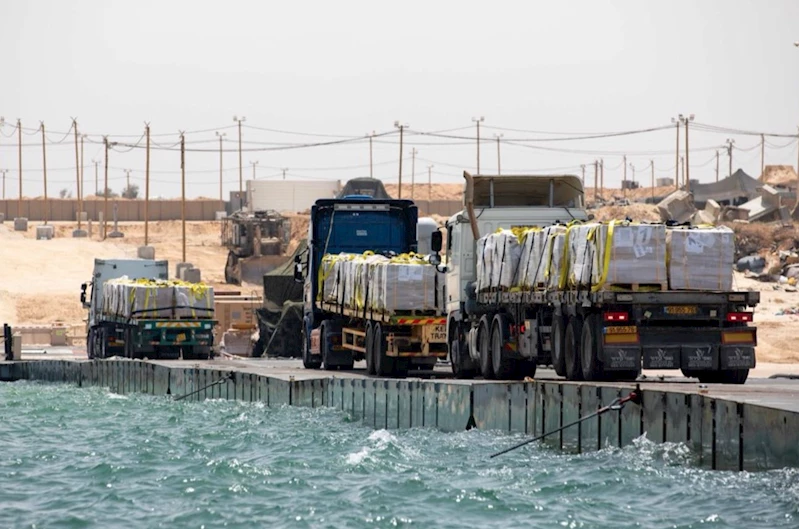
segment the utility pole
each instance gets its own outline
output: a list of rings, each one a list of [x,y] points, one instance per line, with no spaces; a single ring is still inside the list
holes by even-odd
[[[149,233],[148,229],[149,221],[149,211],[150,163],[150,131],[149,122],[145,122],[146,146],[145,184],[145,209],[144,213],[145,219],[145,236],[144,245],[149,247]]]
[[[733,159],[733,146],[736,140],[727,138],[726,142],[727,146],[727,152],[729,160],[729,173],[728,177],[732,175]]]
[[[95,195],[99,197],[99,177],[98,179],[99,170],[98,172],[99,161],[92,159],[92,163],[94,164],[95,168],[95,183],[96,191]]]
[[[761,172],[760,181],[765,182],[765,138],[764,134],[761,134]]]
[[[49,213],[49,204],[47,188],[47,175],[46,152],[46,146],[45,127],[44,122],[40,122],[40,128],[42,135],[42,146],[43,168],[44,199],[44,224],[46,225],[48,221]]]
[[[686,190],[686,191],[690,191],[690,174],[689,151],[689,123],[695,119],[695,115],[691,114],[687,116],[680,114],[677,119],[678,136],[677,147],[679,150],[679,127],[680,123],[685,124],[685,162],[683,170],[683,178]],[[676,187],[679,188],[679,181]]]
[[[216,130],[215,134],[219,139],[219,190],[220,210],[224,204],[223,189],[223,139],[226,135],[226,133],[221,133]]]
[[[254,181],[256,178],[256,167],[259,163],[259,161],[257,160],[255,161],[250,161],[250,163],[252,166],[252,177]]]
[[[631,184],[632,188],[634,188],[636,180],[635,173],[635,167],[633,163],[630,163],[629,166],[631,170],[632,176]]]
[[[290,169],[288,168],[282,168],[282,179],[285,180],[286,178],[286,172]]]
[[[685,172],[686,168],[685,159],[683,155],[682,157],[681,155],[680,160],[682,171],[682,179],[684,182],[685,178]]]
[[[186,228],[185,205],[185,139],[184,134],[181,130],[180,136],[181,150],[181,207],[182,229],[182,263],[187,263],[186,250]]]
[[[242,150],[242,122],[247,119],[243,116],[240,118],[238,118],[234,114],[233,120],[238,123],[238,137],[239,171],[239,197],[240,207],[243,206],[243,173]]]
[[[17,217],[20,218],[22,217],[22,137],[21,120],[19,119],[17,120],[18,142],[18,165],[19,187],[19,193],[17,213]]]
[[[655,179],[654,164],[654,160],[650,160],[651,174],[651,190],[653,202],[654,204],[655,194]]]
[[[394,124],[395,128],[398,128],[400,132],[399,167],[398,186],[398,198],[402,199],[402,172],[403,150],[403,141],[404,129],[409,126],[406,124],[402,124],[401,125],[399,121],[395,121]]]
[[[680,132],[680,118],[682,118],[681,114],[678,118],[671,117],[671,122],[675,124],[676,131],[675,164],[675,189],[679,189],[679,181],[680,159],[680,153],[679,155],[680,146],[679,138]]]
[[[107,236],[108,210],[108,177],[109,155],[109,144],[107,136],[104,136],[103,140],[105,153],[104,174],[104,204],[103,227],[103,241]]]
[[[716,182],[720,181],[719,180],[719,152],[717,149],[715,153],[716,155],[716,173],[715,171],[716,178]]]
[[[497,134],[493,135],[495,136],[497,144],[497,175],[501,175],[501,168],[500,143],[501,139],[503,136],[503,134]],[[583,165],[583,169],[584,171],[584,167]],[[584,176],[583,179],[584,181]]]
[[[476,174],[479,175],[480,173],[480,123],[484,121],[484,116],[480,116],[479,118],[472,118],[472,121],[476,123],[476,136],[477,158],[477,170]]]
[[[581,180],[584,188],[585,186],[585,164],[581,164],[581,174],[582,172]]]
[[[81,185],[80,162],[79,155],[78,132],[78,128],[76,118],[73,118],[73,122],[72,129],[73,127],[75,149],[76,167],[77,194],[78,206],[77,230],[81,230],[81,218],[82,204],[80,199],[81,193]]]
[[[2,195],[4,201],[6,198],[6,176],[7,170],[3,168],[0,172],[2,172]]]
[[[125,169],[124,171],[126,174],[126,188],[125,192],[128,196],[124,198],[130,198],[131,193],[130,188],[130,173],[133,172],[129,169]]]
[[[373,138],[375,134],[375,131],[372,131],[371,134],[366,134],[369,138],[369,160],[370,174],[370,178],[373,178]]]
[[[84,142],[87,135],[82,133],[80,136],[81,140],[80,149],[80,199],[82,205],[85,196],[85,169],[84,146]]]
[[[435,165],[428,165],[428,207],[429,209],[429,204],[432,200],[432,169]]]
[[[604,161],[601,157],[599,166],[600,170],[600,189],[603,196],[604,194]]]
[[[622,184],[623,196],[627,197],[626,196],[627,184],[627,161],[626,155],[623,155],[623,186]]]
[[[412,159],[411,192],[411,199],[413,200],[415,192],[415,159],[418,152],[414,146],[411,151]]]
[[[598,201],[598,162],[599,161],[595,160],[594,165],[594,197],[595,207],[597,207]]]

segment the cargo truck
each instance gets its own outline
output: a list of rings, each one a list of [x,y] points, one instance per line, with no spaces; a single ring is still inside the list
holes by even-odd
[[[632,284],[626,289],[599,290],[551,288],[478,290],[476,286],[479,254],[476,241],[495,230],[580,222],[589,219],[583,207],[583,186],[576,176],[472,176],[465,172],[465,209],[447,221],[447,333],[452,370],[457,377],[470,378],[481,374],[484,378],[518,379],[535,374],[537,365],[552,365],[557,374],[571,380],[627,380],[636,378],[643,369],[680,369],[685,376],[698,378],[702,382],[743,384],[755,362],[756,328],[751,323],[759,292],[671,290],[664,284],[648,290]]]
[[[98,359],[119,356],[130,358],[171,359],[207,359],[212,356],[213,336],[213,291],[206,291],[202,306],[184,301],[182,296],[153,297],[153,303],[143,310],[135,305],[132,297],[121,301],[126,304],[123,310],[109,309],[109,303],[104,297],[106,283],[125,277],[137,280],[160,280],[166,283],[168,276],[168,262],[163,260],[125,259],[104,260],[95,259],[92,280],[81,285],[81,302],[88,311],[87,328],[87,352],[90,359]],[[162,287],[161,292],[169,293],[169,287]]]
[[[443,314],[443,302],[431,310],[394,310],[389,307],[379,309],[366,305],[355,307],[342,302],[340,297],[332,300],[321,295],[325,280],[324,257],[345,254],[405,255],[416,251],[418,210],[413,201],[356,195],[334,199],[319,199],[311,209],[308,252],[295,258],[295,281],[303,282],[304,294],[302,340],[302,355],[304,367],[311,369],[351,369],[355,361],[366,359],[368,373],[383,376],[404,376],[409,369],[433,367],[439,358],[446,358],[447,352],[446,319]],[[434,263],[413,271],[425,272],[431,280],[429,287],[439,294],[443,293],[444,272]],[[431,246],[441,250],[441,232],[435,232]],[[351,294],[354,285],[343,280],[339,287]],[[362,299],[372,298],[378,294],[374,291],[362,293]]]

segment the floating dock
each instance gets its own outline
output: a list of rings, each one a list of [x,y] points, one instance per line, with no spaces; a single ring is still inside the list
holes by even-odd
[[[298,368],[296,362],[260,359],[195,362],[109,359],[92,361],[70,360],[43,360],[0,363],[0,381],[36,380],[106,387],[119,394],[136,393],[187,398],[196,401],[212,398],[263,402],[269,406],[335,407],[373,427],[387,429],[429,427],[451,432],[472,428],[538,435],[559,428],[628,394],[635,386],[621,383],[583,383],[541,379],[525,382],[477,381],[410,378],[402,379],[373,378],[356,372],[311,371]],[[546,445],[576,453],[629,445],[644,433],[651,442],[683,442],[693,450],[701,467],[723,470],[760,470],[799,466],[799,380],[775,379],[751,379],[744,385],[701,385],[688,382],[641,382],[643,404],[628,403],[621,411],[611,411],[544,439]]]

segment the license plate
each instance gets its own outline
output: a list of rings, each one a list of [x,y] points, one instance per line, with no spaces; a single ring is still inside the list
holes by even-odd
[[[181,333],[177,335],[175,339],[176,342],[182,342],[186,340],[186,335],[185,333]]]
[[[429,342],[442,343],[447,343],[447,335],[446,324],[442,325],[436,325],[426,329],[427,338]]]
[[[611,326],[605,328],[605,334],[633,334],[637,333],[637,326]]]
[[[665,306],[665,314],[676,315],[696,315],[698,312],[698,306]]]

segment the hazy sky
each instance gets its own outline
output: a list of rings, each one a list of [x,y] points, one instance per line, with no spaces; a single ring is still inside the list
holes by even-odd
[[[172,147],[180,130],[187,131],[188,147],[212,151],[186,153],[188,194],[218,197],[218,157],[215,130],[225,131],[225,196],[238,187],[238,157],[233,115],[246,116],[245,126],[346,137],[391,131],[396,119],[419,131],[455,129],[454,135],[475,137],[472,117],[485,116],[480,136],[490,139],[498,132],[511,139],[554,137],[552,132],[611,132],[663,126],[679,113],[694,113],[699,123],[763,132],[794,134],[799,120],[799,38],[799,0],[553,1],[403,1],[214,2],[206,1],[0,1],[0,115],[7,119],[2,134],[9,135],[18,117],[31,135],[23,135],[23,194],[38,195],[42,192],[41,143],[34,131],[44,120],[50,141],[61,141],[76,115],[81,132],[91,135],[84,151],[88,192],[94,192],[94,169],[89,160],[102,157],[101,134],[124,135],[111,140],[136,143],[148,119],[155,143]],[[607,185],[621,182],[621,153],[649,180],[648,162],[654,158],[657,177],[674,175],[674,128],[665,131],[611,139],[527,144],[566,152],[502,143],[502,172],[580,172],[580,165],[604,157]],[[368,141],[359,143],[283,151],[244,152],[245,179],[252,175],[250,161],[257,161],[259,178],[280,178],[280,167],[288,167],[288,178],[346,178],[369,175]],[[410,180],[410,149],[417,147],[416,178],[427,181],[427,166],[433,163],[434,182],[460,182],[462,169],[475,170],[475,141],[423,137],[406,134],[404,181]],[[691,131],[691,177],[710,182],[715,178],[715,148],[735,137],[734,165],[756,176],[760,173],[759,136]],[[75,187],[75,151],[71,139],[47,147],[49,194]],[[152,195],[177,195],[180,189],[180,152],[152,151]],[[137,148],[126,153],[110,152],[109,187],[120,190],[127,167],[133,183],[144,184],[145,151]],[[392,135],[374,142],[375,175],[391,183],[397,181],[398,136]],[[334,140],[330,137],[285,134],[244,128],[245,148]],[[6,196],[18,196],[16,135],[0,138],[0,168],[7,168]],[[797,164],[797,143],[793,138],[768,138],[765,163]],[[482,173],[496,172],[496,142],[482,144]],[[542,135],[493,127],[548,132]],[[726,174],[727,157],[721,154],[722,175]]]

